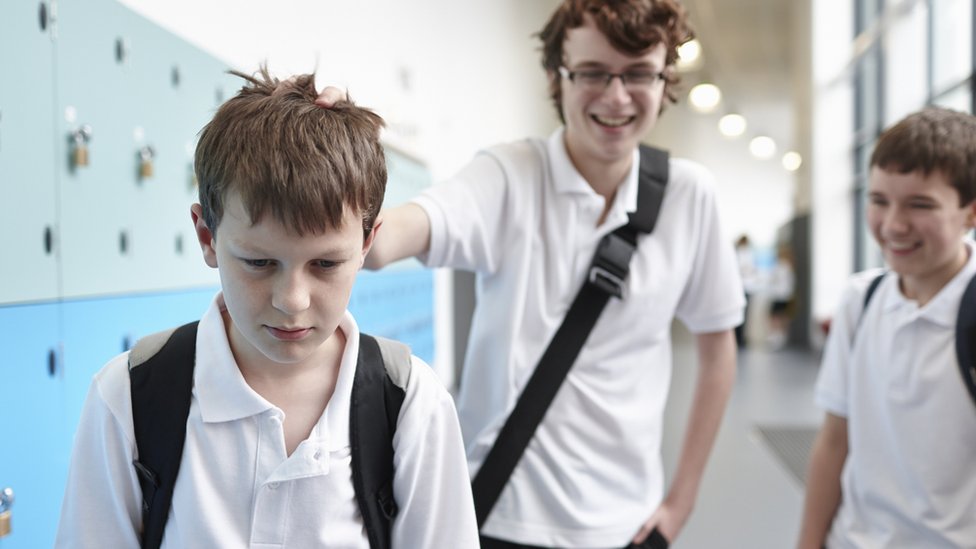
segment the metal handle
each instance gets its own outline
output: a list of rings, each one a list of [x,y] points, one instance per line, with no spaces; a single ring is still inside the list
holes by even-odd
[[[0,493],[0,513],[7,511],[9,511],[13,504],[14,500],[14,491],[9,487],[5,487]]]

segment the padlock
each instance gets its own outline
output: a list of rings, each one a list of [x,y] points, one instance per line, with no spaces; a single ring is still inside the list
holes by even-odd
[[[80,127],[72,133],[73,144],[72,163],[73,167],[89,166],[89,157],[88,144],[93,135],[91,126],[86,124]]]
[[[151,146],[147,145],[139,149],[140,165],[140,170],[139,172],[141,180],[153,177],[153,158],[155,154],[154,150]]]
[[[14,494],[12,489],[8,488],[4,488],[0,493],[0,538],[7,536],[12,532],[12,520],[11,509],[14,499]]]
[[[75,167],[86,166],[89,164],[88,154],[88,150],[87,145],[82,143],[83,144],[76,144],[73,153],[73,164]]]

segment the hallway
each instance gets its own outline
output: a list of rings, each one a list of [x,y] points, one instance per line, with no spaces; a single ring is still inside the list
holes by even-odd
[[[794,546],[798,532],[803,500],[802,474],[812,438],[823,414],[813,404],[812,392],[818,370],[818,357],[811,351],[786,350],[774,351],[754,347],[739,352],[737,379],[719,435],[705,474],[695,509],[679,540],[674,545],[675,549],[722,548],[781,549]],[[669,479],[675,465],[695,379],[693,338],[679,323],[674,326],[674,371],[670,401],[665,419],[664,460]],[[774,444],[781,452],[773,451]]]

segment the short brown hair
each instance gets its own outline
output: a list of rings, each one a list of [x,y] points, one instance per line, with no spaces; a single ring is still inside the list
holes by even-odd
[[[558,69],[565,62],[563,48],[568,30],[582,26],[586,15],[590,15],[614,48],[629,55],[642,55],[660,43],[666,46],[665,96],[672,102],[677,102],[676,86],[680,80],[673,67],[678,58],[677,48],[693,38],[694,34],[688,23],[685,9],[675,0],[565,0],[538,34],[542,44],[542,64],[549,77],[549,93],[560,119],[564,120],[562,111],[560,79]]]
[[[960,206],[966,206],[976,198],[976,116],[939,107],[928,107],[903,119],[883,132],[878,139],[871,157],[870,166],[893,172],[905,174],[920,171],[926,177],[935,172],[943,174],[960,195]]]
[[[256,223],[267,213],[299,235],[341,228],[344,207],[361,214],[365,239],[370,234],[385,193],[387,174],[384,152],[379,139],[384,120],[370,110],[358,107],[350,100],[338,102],[331,110],[314,104],[317,94],[313,74],[300,75],[284,81],[271,77],[266,67],[261,67],[258,74],[253,76],[231,71],[247,81],[237,95],[225,102],[201,132],[196,150],[194,166],[199,185],[199,198],[208,228],[215,234],[223,214],[224,200],[231,189],[239,193],[252,221]]]

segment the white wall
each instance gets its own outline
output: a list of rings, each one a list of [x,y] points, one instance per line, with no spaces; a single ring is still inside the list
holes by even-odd
[[[465,163],[479,148],[495,142],[549,131],[556,122],[545,96],[545,81],[539,65],[536,41],[530,35],[541,27],[554,2],[550,0],[433,0],[352,2],[335,0],[121,0],[124,4],[237,68],[249,72],[265,60],[277,76],[316,70],[318,83],[346,86],[358,104],[374,108],[390,124],[386,139],[426,161],[437,179],[448,176]]]
[[[668,149],[676,156],[689,158],[708,167],[716,177],[718,202],[728,241],[732,243],[739,234],[748,234],[752,242],[759,247],[772,247],[776,230],[793,216],[793,206],[795,187],[794,176],[780,165],[781,151],[770,160],[756,160],[748,151],[748,134],[735,139],[724,138],[717,130],[718,114],[702,114],[694,112],[683,103],[667,107],[648,142]]]

